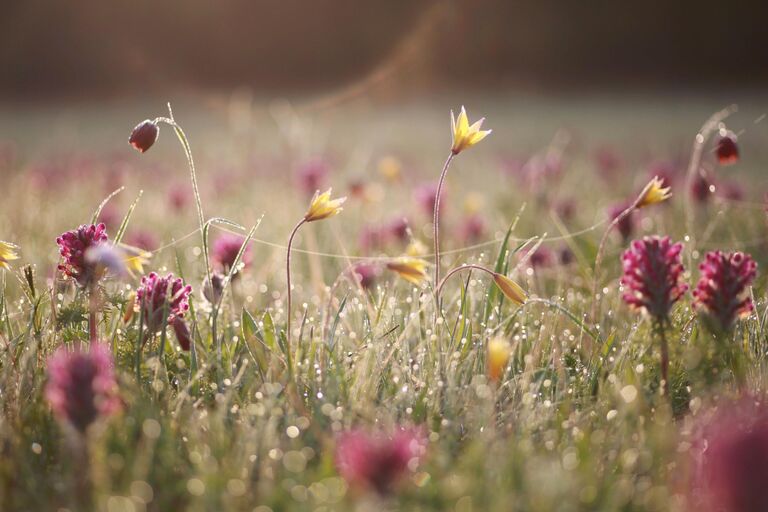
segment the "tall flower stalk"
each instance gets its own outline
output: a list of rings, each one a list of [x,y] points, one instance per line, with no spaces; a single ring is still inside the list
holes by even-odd
[[[295,236],[301,227],[306,223],[322,220],[336,215],[343,210],[342,206],[346,199],[346,197],[334,199],[331,198],[332,189],[328,189],[325,193],[316,192],[311,201],[308,210],[292,230],[287,244],[286,267],[287,297],[286,334],[287,347],[290,351],[291,343],[292,292],[291,285],[291,258],[292,246]]]
[[[435,197],[433,217],[435,266],[434,273],[434,287],[440,282],[440,254],[439,231],[439,214],[441,193],[447,172],[454,157],[462,151],[471,147],[483,140],[493,130],[482,130],[483,118],[470,125],[465,109],[463,105],[457,119],[451,111],[452,144],[451,151],[445,162],[440,175]],[[437,306],[439,311],[439,298],[436,292]]]
[[[642,311],[653,319],[655,331],[660,340],[662,389],[667,394],[669,383],[668,369],[669,365],[669,352],[665,329],[669,322],[669,314],[673,305],[681,298],[688,288],[682,281],[684,268],[681,262],[681,252],[683,247],[681,243],[672,243],[668,237],[646,237],[641,240],[635,240],[622,256],[623,275],[620,283],[626,288],[622,298],[632,309]]]

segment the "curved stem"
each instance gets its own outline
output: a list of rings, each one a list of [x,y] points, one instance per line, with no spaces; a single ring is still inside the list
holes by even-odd
[[[171,107],[169,102],[168,106],[170,118],[163,117],[159,117],[154,120],[155,123],[162,122],[167,124],[174,129],[182,145],[189,167],[198,220],[202,239],[204,260],[206,269],[206,277],[210,280],[210,265],[208,253],[208,245],[205,226],[205,220],[202,205],[191,148],[185,133],[179,124],[175,121]]]
[[[291,346],[291,318],[292,314],[291,310],[292,302],[291,277],[290,265],[292,244],[295,236],[300,227],[306,222],[306,218],[302,218],[293,229],[290,235],[287,246],[286,269],[287,291],[287,303],[286,326],[286,339],[287,349],[290,350]]]
[[[450,277],[459,272],[463,270],[472,269],[479,270],[487,273],[492,276],[494,275],[494,272],[486,268],[479,265],[473,264],[465,264],[455,268],[448,272],[436,289],[436,295],[438,302],[443,287],[445,283]]]
[[[451,162],[455,155],[455,153],[451,152],[446,160],[441,172],[435,197],[433,216],[434,240],[435,267],[434,276],[434,282],[435,284],[439,283],[440,265],[440,261],[439,226],[439,213],[441,192],[446,175]],[[437,307],[439,311],[439,294],[436,293],[436,298],[438,301]]]

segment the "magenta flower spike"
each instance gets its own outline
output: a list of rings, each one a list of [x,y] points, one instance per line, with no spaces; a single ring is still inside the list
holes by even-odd
[[[223,272],[228,272],[233,266],[238,253],[244,241],[244,237],[230,234],[221,235],[213,244],[212,249],[212,260],[219,266]],[[251,256],[250,251],[250,244],[245,250],[240,261],[245,266],[249,265]]]
[[[107,242],[108,238],[104,223],[96,225],[82,225],[75,230],[65,232],[56,239],[60,254],[64,260],[57,268],[75,281],[80,288],[91,288],[102,278],[103,272],[96,263],[87,261],[86,252],[97,245]]]
[[[45,394],[57,419],[72,426],[78,431],[82,433],[100,417],[106,417],[118,411],[122,405],[117,393],[117,384],[114,376],[112,355],[108,347],[99,343],[92,343],[89,350],[79,349],[71,350],[61,346],[48,361],[48,379]]]
[[[672,243],[668,237],[659,237],[655,236],[633,241],[629,249],[624,252],[622,257],[623,273],[621,284],[626,289],[622,299],[632,308],[644,311],[661,323],[667,320],[672,305],[679,300],[688,288],[682,281],[683,267],[680,254],[683,247],[681,243]]]
[[[715,322],[717,328],[728,331],[737,319],[748,315],[752,312],[754,307],[751,298],[748,294],[748,289],[756,276],[757,265],[749,255],[740,252],[724,253],[720,251],[713,251],[706,254],[704,262],[699,267],[701,274],[699,281],[693,293],[695,307],[703,312]]]
[[[175,318],[184,316],[189,307],[189,296],[192,290],[191,285],[185,285],[181,278],[174,278],[173,274],[162,277],[153,272],[141,278],[141,284],[137,290],[137,302],[142,311],[145,323],[150,332],[157,332],[164,326],[164,312],[167,313],[167,323],[171,324]]]

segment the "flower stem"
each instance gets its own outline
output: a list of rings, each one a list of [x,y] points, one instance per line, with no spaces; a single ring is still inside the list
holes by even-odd
[[[459,272],[463,270],[473,269],[488,273],[489,275],[493,276],[494,272],[486,268],[479,265],[473,264],[464,264],[451,270],[450,270],[439,284],[436,289],[436,296],[439,301],[442,289],[445,283],[450,277]]]
[[[660,322],[656,329],[660,340],[661,362],[661,366],[660,370],[662,382],[662,391],[663,395],[669,396],[670,383],[669,380],[669,353],[668,344],[665,332],[664,323]]]
[[[443,184],[449,167],[455,155],[456,154],[452,151],[446,160],[441,172],[435,197],[433,217],[434,237],[434,252],[435,258],[434,283],[435,287],[440,281],[439,277],[440,273],[440,255],[439,232],[439,216],[440,200]],[[436,291],[437,307],[439,311],[439,295]]]
[[[287,305],[286,330],[287,350],[291,350],[291,318],[292,314],[291,310],[292,302],[291,277],[291,269],[290,265],[292,244],[295,236],[300,227],[307,221],[303,217],[295,226],[290,235],[287,246],[286,269],[287,293]]]

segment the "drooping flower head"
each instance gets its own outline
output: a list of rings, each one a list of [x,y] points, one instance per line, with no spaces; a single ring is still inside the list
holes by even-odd
[[[453,139],[451,151],[454,155],[458,154],[465,149],[472,147],[483,139],[493,131],[491,130],[481,130],[485,118],[482,118],[470,126],[467,114],[463,105],[458,117],[454,119],[454,114],[451,110],[451,124]]]
[[[15,260],[19,259],[18,250],[17,246],[8,242],[0,241],[0,268],[10,269],[9,262]]]
[[[733,164],[737,162],[739,158],[739,151],[736,134],[728,130],[721,130],[716,145],[716,152],[719,164],[724,166]]]
[[[163,327],[165,318],[164,314],[167,315],[167,323],[172,324],[175,318],[184,316],[189,307],[189,296],[192,290],[191,285],[185,285],[181,278],[176,278],[170,273],[164,277],[160,277],[155,271],[141,278],[141,284],[137,290],[137,302],[142,312],[145,323],[150,332],[157,332]]]
[[[363,288],[368,289],[372,288],[376,281],[380,273],[380,268],[376,264],[364,262],[356,263],[352,268],[352,273],[355,279]]]
[[[493,279],[496,285],[509,300],[518,305],[522,305],[527,301],[528,297],[526,293],[521,286],[511,279],[501,274],[493,272]]]
[[[71,350],[61,346],[48,361],[48,380],[45,391],[45,395],[51,406],[56,417],[61,421],[69,424],[82,433],[98,418],[107,416],[121,409],[121,402],[117,393],[117,384],[114,376],[112,355],[108,347],[99,343],[92,343],[89,350],[79,349]]]
[[[673,304],[678,301],[688,288],[682,281],[684,269],[681,260],[682,243],[671,243],[669,237],[662,237],[653,236],[633,241],[629,249],[624,252],[622,257],[623,275],[620,282],[626,290],[622,299],[632,308],[644,311],[660,322],[666,320]]]
[[[768,411],[765,405],[746,397],[735,403],[721,406],[705,415],[690,451],[692,468],[688,498],[688,510],[692,512],[748,512],[768,510],[768,494],[764,488],[768,478]]]
[[[310,203],[309,208],[304,217],[306,222],[312,222],[325,219],[336,215],[343,210],[342,205],[346,201],[346,197],[331,199],[332,189],[329,189],[322,194],[316,191]]]
[[[228,272],[233,266],[237,256],[244,241],[244,238],[233,234],[224,234],[215,240],[212,247],[212,259],[215,264],[219,265],[224,272]],[[246,248],[241,258],[242,267],[246,267],[250,264],[251,258],[251,247],[249,244]]]
[[[740,252],[724,253],[720,251],[707,252],[704,260],[699,268],[701,274],[698,284],[693,292],[695,306],[706,313],[708,318],[714,321],[718,329],[729,330],[737,318],[749,315],[754,307],[747,290],[756,276],[757,264],[749,255]]]
[[[337,441],[335,455],[338,471],[347,482],[358,488],[374,490],[381,494],[391,493],[399,481],[410,471],[415,470],[426,451],[426,441],[419,431],[412,429],[398,429],[391,436],[380,432],[372,433],[361,430],[353,430],[342,434]]]
[[[427,277],[425,269],[427,264],[424,260],[418,258],[407,256],[403,256],[387,263],[387,269],[391,270],[410,283],[417,285],[421,284]]]
[[[140,123],[133,129],[129,138],[129,143],[137,150],[142,153],[146,152],[157,140],[159,136],[159,127],[154,121],[146,120]]]
[[[108,238],[104,224],[92,225],[82,225],[75,230],[66,232],[56,239],[61,255],[65,261],[57,267],[66,275],[72,278],[82,288],[88,288],[94,286],[103,276],[104,269],[93,263],[89,263],[86,259],[86,252],[93,247],[107,242]]]

